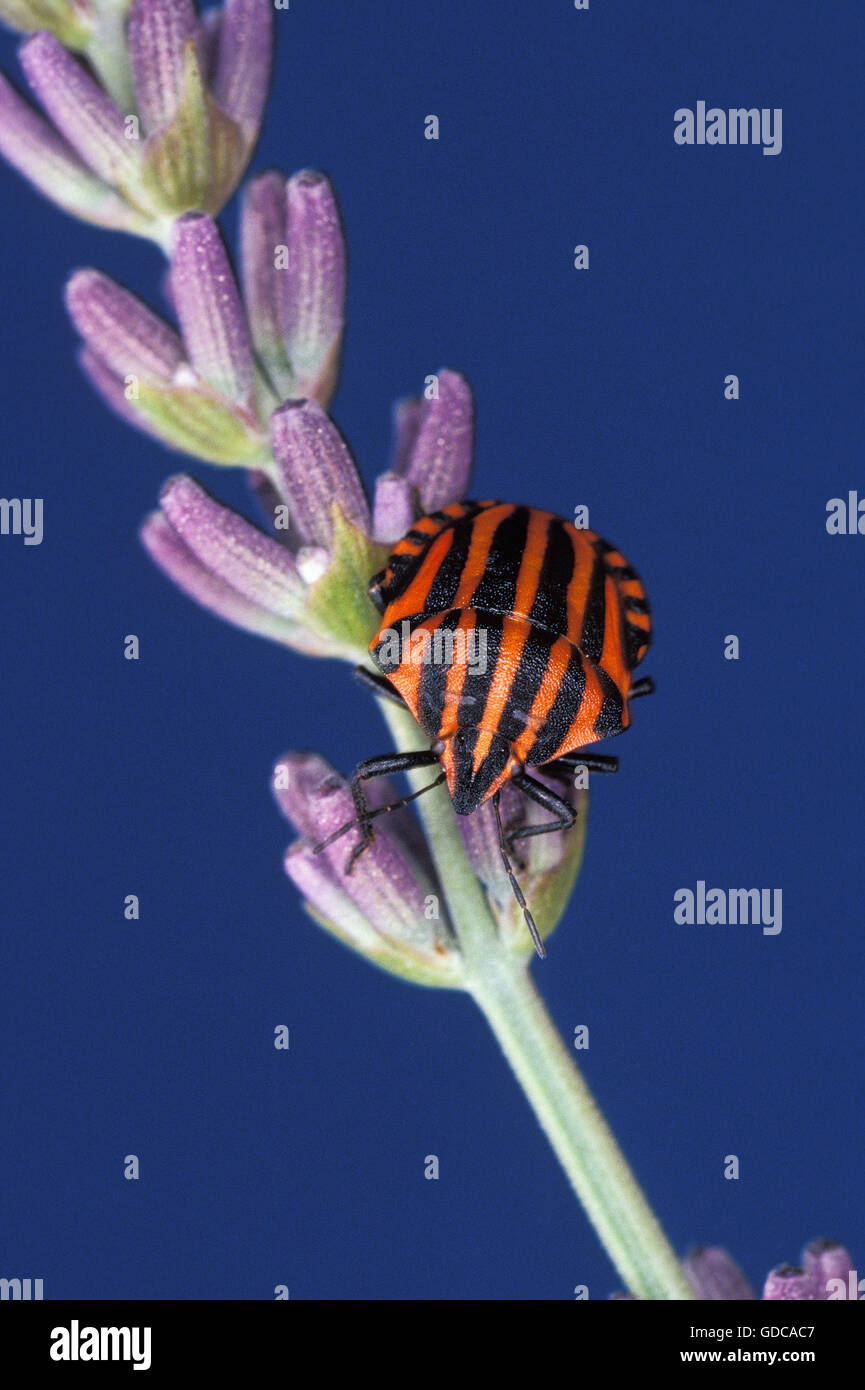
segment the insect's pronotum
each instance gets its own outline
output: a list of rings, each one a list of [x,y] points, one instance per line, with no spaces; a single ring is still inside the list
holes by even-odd
[[[432,741],[429,750],[372,757],[359,764],[350,782],[357,816],[316,848],[322,849],[357,824],[362,835],[347,864],[347,873],[374,838],[373,818],[403,805],[445,780],[457,814],[468,815],[492,797],[504,863],[539,956],[546,952],[509,862],[508,849],[518,839],[572,827],[577,815],[570,803],[529,774],[530,766],[569,780],[580,764],[590,771],[615,772],[617,758],[583,752],[586,746],[621,733],[630,723],[629,700],[654,690],[650,678],[632,681],[632,672],[645,655],[651,639],[651,617],[643,584],[623,555],[596,534],[540,509],[486,500],[453,504],[419,519],[394,548],[386,567],[370,581],[370,597],[383,618],[369,650],[382,675],[358,668],[358,677],[376,692],[407,706]],[[438,764],[442,770],[433,783],[392,805],[370,810],[362,789],[366,779]],[[556,818],[504,834],[499,809],[500,788],[509,781]],[[417,660],[418,648],[442,639],[451,633],[450,661]],[[472,637],[483,635],[484,663],[471,661],[467,654],[481,649]],[[394,632],[410,633],[412,640],[394,651]]]

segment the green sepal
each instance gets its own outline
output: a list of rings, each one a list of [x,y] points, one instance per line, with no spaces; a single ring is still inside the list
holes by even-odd
[[[348,660],[359,661],[366,657],[369,645],[376,633],[379,619],[367,593],[370,579],[386,562],[390,548],[374,542],[344,517],[338,503],[334,502],[331,508],[333,535],[330,547],[331,560],[325,573],[309,587],[307,595],[307,610],[309,626],[322,633],[326,633],[343,648]]]
[[[214,104],[207,91],[194,44],[190,39],[185,48],[183,84],[177,110],[169,123],[149,136],[145,144],[140,176],[140,186],[150,204],[161,212],[177,215],[193,210],[217,214],[232,191],[245,161],[246,145],[238,126]]]
[[[142,381],[138,386],[138,396],[133,403],[155,433],[167,444],[204,461],[225,466],[254,467],[269,462],[270,454],[267,442],[252,432],[240,418],[221,400],[194,387],[180,386],[162,387]]]
[[[464,989],[462,962],[457,947],[445,948],[434,960],[426,961],[408,948],[403,950],[369,928],[369,939],[360,940],[351,932],[321,913],[304,898],[303,905],[307,913],[321,927],[368,962],[403,980],[423,986],[456,989]]]
[[[85,49],[92,35],[92,28],[86,19],[69,0],[0,0],[0,19],[14,29],[22,33],[34,33],[38,31],[47,31],[55,35],[64,46],[72,51],[81,51]]]

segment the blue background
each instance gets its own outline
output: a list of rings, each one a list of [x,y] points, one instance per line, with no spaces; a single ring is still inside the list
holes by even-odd
[[[578,502],[644,574],[655,612],[657,697],[637,705],[616,780],[597,782],[579,890],[537,976],[563,1033],[590,1025],[585,1072],[675,1245],[723,1243],[756,1281],[820,1233],[842,1239],[862,1263],[863,684],[862,538],[826,535],[826,500],[862,488],[861,15],[857,6],[765,0],[533,6],[513,0],[439,6],[297,0],[277,17],[279,53],[265,132],[251,168],[325,168],[340,196],[351,252],[349,331],[335,412],[369,483],[387,460],[390,404],[444,364],[465,372],[477,393],[478,445],[474,491],[571,513]],[[284,1282],[294,1298],[568,1298],[580,1282],[601,1300],[619,1284],[484,1026],[467,998],[402,985],[349,954],[306,919],[280,865],[289,835],[267,793],[270,766],[287,748],[320,748],[342,769],[389,746],[378,715],[342,666],[317,664],[232,629],[196,609],[150,565],[135,535],[165,476],[185,465],[110,416],[79,377],[59,291],[70,268],[95,263],[158,303],[161,256],[146,244],[74,223],[2,168],[3,495],[45,497],[45,539],[40,548],[2,537],[4,797],[2,1276],[44,1277],[46,1297],[267,1298]],[[783,109],[783,151],[675,146],[672,112],[699,101]],[[673,893],[697,883],[783,888],[784,928],[674,926]],[[229,502],[249,506],[243,480],[193,463],[191,469]],[[123,896],[140,894],[141,921],[123,920]],[[141,661],[123,660],[122,638],[139,634]],[[122,1179],[125,1154],[140,1155],[140,1181]],[[575,244],[590,246],[590,272],[573,270]],[[723,660],[725,634],[740,636],[741,660]],[[423,1180],[425,1154],[440,1156],[441,1180]],[[272,1049],[277,1023],[291,1028],[290,1052]],[[440,115],[440,141],[422,138],[426,114]],[[740,1181],[722,1177],[727,1153],[740,1155]],[[728,372],[740,375],[741,400],[723,399]],[[16,69],[14,38],[3,36],[5,69]]]

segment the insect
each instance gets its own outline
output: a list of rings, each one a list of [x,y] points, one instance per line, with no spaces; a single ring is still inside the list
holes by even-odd
[[[357,817],[316,847],[317,853],[355,825],[362,832],[345,868],[348,873],[376,836],[372,819],[404,805],[445,780],[457,814],[468,815],[492,799],[503,863],[539,956],[546,953],[507,854],[518,839],[572,827],[577,815],[569,801],[529,774],[530,766],[570,781],[577,765],[596,772],[616,772],[618,759],[582,751],[588,745],[621,733],[630,723],[630,701],[655,689],[650,678],[632,681],[632,673],[649,648],[652,628],[644,585],[622,554],[600,537],[544,510],[486,500],[457,503],[420,518],[395,546],[385,568],[370,581],[369,594],[382,619],[369,651],[380,672],[358,668],[357,675],[373,691],[407,706],[432,742],[428,750],[377,756],[359,763],[350,782]],[[370,810],[362,788],[367,779],[439,764],[441,772],[432,783],[391,805]],[[504,833],[499,806],[500,789],[508,782],[551,813],[552,819]]]

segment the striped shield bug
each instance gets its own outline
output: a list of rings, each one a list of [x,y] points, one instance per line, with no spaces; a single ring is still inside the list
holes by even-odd
[[[372,757],[360,763],[350,781],[357,817],[317,847],[319,851],[355,825],[362,834],[347,863],[347,873],[374,838],[373,820],[446,781],[456,813],[467,816],[492,799],[504,865],[539,956],[546,952],[511,865],[508,850],[520,838],[571,828],[577,814],[569,801],[529,774],[528,767],[543,768],[544,774],[571,780],[578,765],[597,772],[615,772],[617,758],[583,752],[586,746],[621,733],[630,723],[630,701],[655,689],[649,678],[632,681],[632,672],[645,655],[651,640],[651,617],[643,584],[623,555],[597,535],[543,510],[488,500],[453,504],[419,519],[394,548],[385,568],[370,581],[369,594],[382,619],[369,650],[380,673],[358,668],[359,679],[377,693],[407,706],[431,741],[429,750]],[[439,764],[441,773],[428,786],[389,806],[370,810],[362,788],[367,779]],[[552,819],[504,833],[499,807],[500,791],[507,781],[550,812]]]

